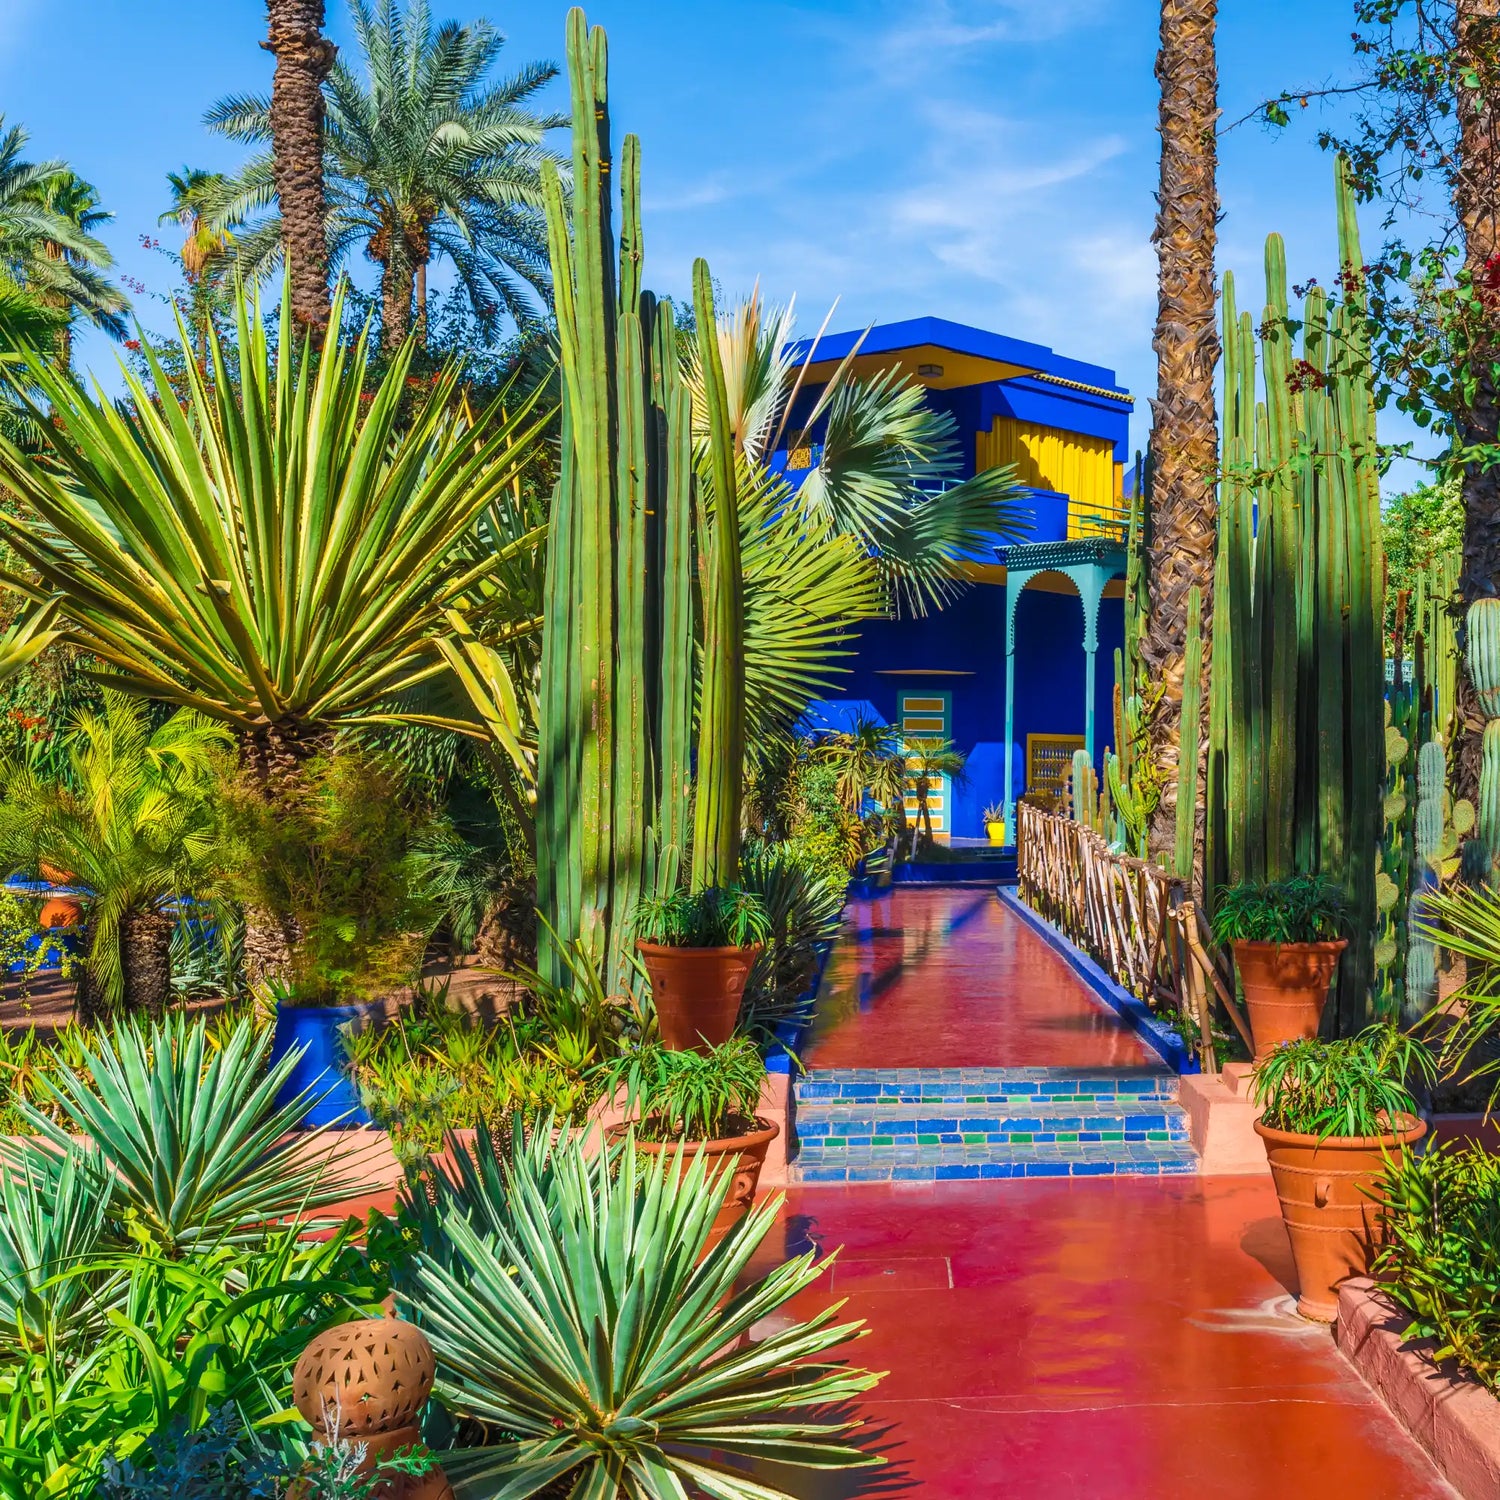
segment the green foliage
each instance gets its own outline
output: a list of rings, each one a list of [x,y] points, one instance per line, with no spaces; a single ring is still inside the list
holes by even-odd
[[[749,1274],[750,1260],[775,1223],[780,1199],[755,1206],[737,1230],[709,1249],[709,1235],[727,1185],[701,1155],[645,1159],[623,1145],[590,1156],[567,1132],[544,1159],[517,1148],[506,1174],[506,1197],[481,1224],[456,1208],[442,1218],[445,1250],[422,1249],[411,1305],[438,1352],[438,1396],[451,1410],[508,1436],[487,1448],[443,1454],[445,1471],[478,1493],[520,1497],[542,1494],[563,1477],[577,1495],[647,1500],[692,1489],[728,1500],[788,1500],[780,1485],[745,1474],[746,1459],[803,1469],[832,1469],[881,1462],[845,1441],[853,1424],[834,1415],[837,1405],[871,1388],[879,1377],[829,1359],[861,1331],[858,1323],[837,1324],[838,1305],[798,1321],[784,1309],[822,1273],[812,1251],[785,1261],[761,1278]],[[741,1337],[758,1324],[763,1332],[751,1345]]]
[[[37,903],[0,886],[0,972],[7,976],[24,1008],[29,1008],[32,983],[43,970],[54,969],[63,978],[71,977],[75,962],[68,928],[39,928]]]
[[[225,790],[222,820],[228,892],[247,908],[268,912],[299,935],[282,999],[290,1003],[324,1004],[376,994],[406,980],[413,973],[438,910],[423,884],[426,867],[420,852],[433,827],[432,816],[391,769],[352,751],[342,750],[310,761],[273,804],[243,775]]]
[[[669,947],[746,947],[764,943],[770,931],[770,918],[758,894],[733,886],[674,892],[664,896],[643,899],[636,908],[635,933],[640,940]]]
[[[847,872],[841,867],[830,873],[807,859],[800,849],[787,845],[751,845],[742,857],[741,888],[758,896],[767,912],[769,930],[748,982],[742,1006],[742,1023],[751,1031],[767,1032],[776,1022],[801,1018],[811,1006],[810,990],[819,967],[820,949],[838,934],[847,884]]]
[[[905,771],[900,736],[893,727],[860,713],[849,730],[830,734],[819,742],[813,753],[816,759],[835,768],[838,799],[852,819],[862,819],[867,798],[872,799],[884,809],[896,809],[904,798]]]
[[[1320,876],[1295,875],[1281,881],[1262,884],[1246,882],[1219,891],[1212,921],[1213,939],[1223,946],[1239,941],[1286,943],[1320,942],[1348,936],[1351,918],[1347,895],[1338,883]]]
[[[1445,1071],[1451,1074],[1465,1065],[1476,1048],[1500,1033],[1500,892],[1488,887],[1460,885],[1450,890],[1427,891],[1414,908],[1413,929],[1416,934],[1466,960],[1465,982],[1450,1008],[1452,1024],[1443,1041],[1442,1060]],[[1488,1062],[1476,1071],[1476,1076],[1494,1074],[1498,1065]]]
[[[1435,1072],[1431,1055],[1419,1041],[1400,1032],[1393,1024],[1377,1024],[1355,1036],[1331,1042],[1308,1038],[1281,1046],[1256,1066],[1252,1080],[1253,1097],[1263,1108],[1262,1123],[1274,1129],[1323,1138],[1377,1137],[1391,1134],[1400,1115],[1415,1116],[1419,1108],[1409,1086],[1414,1081],[1430,1081]]]
[[[136,913],[169,911],[180,897],[210,892],[221,870],[221,848],[215,821],[214,793],[232,755],[226,728],[192,711],[179,711],[155,728],[145,704],[117,692],[106,692],[101,712],[81,711],[69,726],[65,779],[52,780],[24,761],[0,766],[5,799],[0,802],[0,865],[34,877],[44,863],[64,872],[86,892],[87,964],[92,984],[111,1006],[127,1002],[121,944],[123,924]]]
[[[623,1087],[628,1107],[638,1116],[637,1138],[650,1141],[705,1141],[743,1134],[753,1127],[766,1070],[757,1044],[743,1034],[705,1052],[669,1049],[651,1040],[619,1056],[601,1071],[602,1092],[612,1095]]]
[[[1402,591],[1414,596],[1427,583],[1433,565],[1461,552],[1463,532],[1463,510],[1460,486],[1455,477],[1422,485],[1386,500],[1382,512],[1382,544],[1387,566],[1385,629],[1388,637],[1393,638],[1397,601]]]
[[[296,1063],[296,1053],[269,1064],[271,1034],[245,1017],[211,1038],[208,1027],[178,1014],[148,1028],[133,1019],[77,1045],[75,1061],[55,1063],[40,1073],[39,1087],[51,1099],[52,1113],[20,1098],[14,1106],[34,1134],[4,1147],[0,1157],[7,1169],[50,1181],[67,1172],[80,1135],[104,1173],[112,1209],[133,1236],[169,1255],[216,1243],[259,1239],[271,1223],[304,1209],[334,1203],[351,1192],[354,1182],[331,1171],[324,1156],[329,1140],[318,1132],[287,1140],[314,1100],[311,1091],[280,1107],[275,1097]]]
[[[1415,1320],[1407,1335],[1435,1340],[1434,1359],[1452,1359],[1494,1391],[1500,1392],[1500,1158],[1478,1146],[1433,1147],[1420,1155],[1404,1153],[1388,1165],[1378,1190],[1385,1203],[1385,1240],[1374,1267],[1384,1290]]]

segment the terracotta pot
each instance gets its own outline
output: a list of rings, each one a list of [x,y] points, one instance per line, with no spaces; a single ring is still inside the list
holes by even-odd
[[[82,922],[82,902],[74,896],[50,896],[41,903],[38,914],[38,927],[46,928],[76,926]],[[39,874],[42,880],[54,886],[70,886],[75,878],[73,873],[42,861],[39,865]]]
[[[1402,1115],[1393,1134],[1376,1137],[1320,1137],[1276,1130],[1255,1120],[1254,1128],[1263,1140],[1291,1245],[1299,1283],[1298,1312],[1310,1320],[1333,1323],[1337,1314],[1337,1288],[1347,1277],[1366,1275],[1383,1231],[1383,1206],[1375,1196],[1375,1184],[1390,1158],[1423,1137],[1428,1126],[1413,1116]]]
[[[649,975],[661,1039],[668,1049],[707,1051],[728,1041],[734,1033],[744,990],[759,951],[760,946],[696,948],[663,946],[638,940],[636,945]]]
[[[1255,1047],[1255,1061],[1260,1061],[1283,1043],[1317,1036],[1327,993],[1346,943],[1345,939],[1309,943],[1233,942],[1234,961],[1241,981]]]
[[[711,1167],[717,1167],[722,1158],[737,1157],[723,1204],[717,1214],[705,1248],[710,1250],[747,1214],[752,1206],[770,1143],[779,1136],[779,1127],[757,1117],[755,1130],[741,1135],[700,1142],[649,1142],[637,1140],[636,1150],[653,1156],[680,1150],[711,1157]],[[612,1141],[622,1139],[629,1128],[628,1123],[609,1127],[607,1134]]]
[[[298,1361],[293,1374],[293,1395],[296,1408],[320,1436],[364,1444],[366,1452],[360,1472],[370,1474],[379,1460],[420,1443],[420,1415],[431,1393],[436,1371],[435,1355],[425,1334],[412,1323],[390,1317],[357,1320],[325,1330],[311,1341]],[[385,1482],[375,1490],[379,1500],[453,1500],[452,1489],[439,1466],[423,1476],[407,1476]]]

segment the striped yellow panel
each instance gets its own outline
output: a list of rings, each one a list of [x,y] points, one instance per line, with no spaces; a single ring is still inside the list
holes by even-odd
[[[903,731],[909,735],[915,733],[927,733],[941,735],[946,726],[943,718],[915,717],[909,716],[903,719]]]
[[[909,696],[902,699],[902,711],[904,715],[914,713],[942,713],[946,707],[945,702],[942,698],[923,697],[913,697]]]
[[[1069,539],[1105,536],[1121,522],[1123,467],[1114,461],[1114,444],[1109,440],[997,416],[989,433],[976,435],[976,465],[981,470],[1005,464],[1014,465],[1020,483],[1036,488],[1068,495],[1068,535]]]

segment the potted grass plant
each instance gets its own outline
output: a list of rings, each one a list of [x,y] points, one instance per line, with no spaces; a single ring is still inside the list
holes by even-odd
[[[983,820],[989,844],[996,846],[1003,846],[1005,842],[1006,828],[1003,804],[992,803],[983,810]]]
[[[654,1156],[683,1150],[709,1158],[710,1168],[734,1160],[727,1176],[726,1196],[714,1224],[715,1243],[750,1211],[769,1145],[779,1134],[779,1127],[756,1116],[766,1069],[757,1045],[743,1033],[707,1051],[676,1050],[652,1041],[605,1064],[600,1075],[606,1094],[616,1097],[623,1088],[633,1124],[611,1127],[615,1139],[632,1130],[638,1151]]]
[[[1433,1077],[1432,1057],[1421,1044],[1389,1024],[1379,1024],[1354,1037],[1331,1042],[1307,1038],[1283,1045],[1257,1064],[1252,1077],[1253,1096],[1263,1111],[1254,1128],[1264,1143],[1291,1244],[1299,1282],[1298,1312],[1313,1321],[1332,1322],[1337,1314],[1337,1286],[1350,1276],[1366,1274],[1382,1234],[1383,1205],[1376,1184],[1394,1156],[1420,1140],[1426,1131],[1408,1080]]]
[[[1346,894],[1337,883],[1316,875],[1298,875],[1266,884],[1244,882],[1220,891],[1211,922],[1215,941],[1232,948],[1248,1012],[1257,1063],[1283,1043],[1316,1036],[1330,985],[1347,942],[1349,910]]]
[[[737,887],[712,887],[641,900],[635,916],[636,946],[649,977],[660,1037],[666,1049],[707,1051],[728,1042],[734,1033],[746,984],[771,927],[769,917],[761,897]]]

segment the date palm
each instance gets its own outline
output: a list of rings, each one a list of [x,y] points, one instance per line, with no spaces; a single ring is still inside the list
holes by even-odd
[[[334,63],[336,48],[321,34],[325,16],[324,0],[267,0],[268,36],[265,46],[277,58],[271,97],[265,108],[264,138],[272,147],[264,162],[265,173],[278,199],[280,213],[275,232],[287,268],[292,315],[301,329],[319,334],[328,327],[331,316],[326,196],[323,156],[325,131],[323,85]]]
[[[930,800],[933,791],[945,777],[951,782],[964,780],[966,757],[950,740],[912,737],[906,745],[905,762],[906,782],[917,802],[917,822],[927,843],[933,842],[933,832]]]
[[[426,0],[414,0],[404,12],[397,0],[381,0],[376,9],[351,0],[351,21],[365,76],[360,77],[340,60],[324,82],[324,166],[328,203],[327,243],[332,263],[338,265],[358,246],[379,266],[383,337],[388,348],[400,343],[415,321],[424,333],[427,268],[440,257],[450,261],[481,325],[492,325],[502,310],[521,323],[534,317],[538,300],[546,300],[550,283],[541,202],[540,164],[550,156],[542,143],[548,130],[567,124],[562,117],[531,112],[530,98],[557,73],[552,63],[533,63],[507,79],[489,80],[505,38],[486,22],[434,24]],[[272,159],[262,153],[246,163],[224,205],[224,218],[250,221],[235,251],[251,276],[266,275],[280,254],[281,229]],[[263,147],[271,138],[271,100],[237,95],[218,102],[205,117],[211,128],[242,142]]]
[[[213,222],[220,206],[227,196],[229,183],[224,174],[186,166],[180,171],[166,174],[172,200],[168,209],[158,216],[158,224],[176,223],[185,233],[178,255],[187,287],[187,322],[193,331],[200,365],[207,359],[206,328],[214,313],[215,295],[222,284],[233,236],[228,228]]]
[[[69,351],[68,328],[75,316],[82,316],[115,337],[123,337],[126,297],[102,274],[114,263],[108,250],[91,232],[112,217],[100,208],[95,189],[58,160],[31,162],[23,157],[29,135],[19,124],[6,128],[0,115],[0,272],[62,318],[54,333],[55,346],[65,358]]]
[[[1215,37],[1216,0],[1162,0],[1156,73],[1160,87],[1160,179],[1155,239],[1159,268],[1158,318],[1152,343],[1159,361],[1151,438],[1149,607],[1141,649],[1146,670],[1163,688],[1149,723],[1150,751],[1166,789],[1148,830],[1151,850],[1171,852],[1175,841],[1177,768],[1190,589],[1200,590],[1206,640],[1211,616],[1216,506],[1217,427],[1214,379],[1219,350],[1214,262],[1218,200],[1216,184],[1217,79]]]
[[[9,871],[34,876],[44,864],[59,869],[88,893],[85,903],[86,950],[79,1009],[90,1019],[125,1005],[160,1014],[170,996],[170,949],[177,898],[206,889],[218,875],[211,794],[233,744],[228,728],[201,715],[181,710],[153,731],[144,704],[121,693],[108,692],[101,713],[81,712],[70,725],[67,779],[53,782],[22,762],[0,766],[5,796],[0,803],[0,861]]]
[[[893,728],[879,720],[860,713],[849,729],[829,736],[819,747],[818,757],[837,768],[837,792],[846,810],[855,818],[861,817],[866,797],[872,797],[886,809],[899,808],[903,800],[905,775],[899,737]]]

